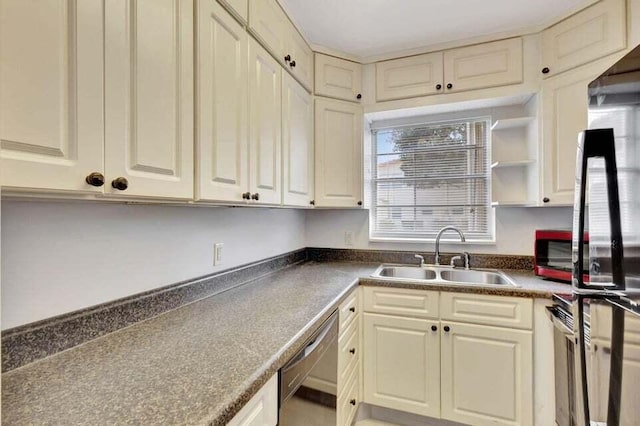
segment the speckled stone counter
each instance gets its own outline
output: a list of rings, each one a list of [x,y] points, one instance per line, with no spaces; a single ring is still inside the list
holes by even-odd
[[[511,294],[526,297],[548,297],[554,292],[570,292],[569,286],[539,280],[529,272],[506,271],[521,287],[488,290],[484,287],[436,286],[405,282],[401,283],[369,278],[379,264],[333,262],[327,263],[309,262],[281,270],[243,285],[126,328],[9,372],[2,375],[2,422],[7,425],[40,424],[88,425],[133,424],[163,425],[204,424],[218,425],[227,423],[255,393],[301,346],[305,340],[333,311],[359,281],[364,285],[379,285],[487,293]]]

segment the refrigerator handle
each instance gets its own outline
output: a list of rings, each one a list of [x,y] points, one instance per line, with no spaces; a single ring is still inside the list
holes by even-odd
[[[578,144],[576,164],[576,184],[575,189],[572,246],[572,260],[573,264],[572,283],[574,290],[588,289],[595,290],[625,290],[625,285],[623,267],[623,248],[619,197],[614,135],[613,129],[600,129],[586,130],[580,133]],[[585,284],[583,275],[584,267],[584,232],[586,201],[587,168],[588,158],[604,157],[606,175],[611,237],[612,284],[596,285],[592,283]]]

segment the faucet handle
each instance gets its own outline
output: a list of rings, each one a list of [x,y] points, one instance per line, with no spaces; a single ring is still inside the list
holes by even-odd
[[[451,267],[455,268],[455,262],[458,261],[462,260],[462,256],[460,255],[455,256],[451,257],[450,264]]]
[[[469,252],[464,251],[462,254],[464,258],[464,266],[466,270],[470,269],[470,256]]]
[[[424,257],[418,254],[414,254],[414,257],[420,260],[420,265],[421,267],[424,266],[425,261]]]

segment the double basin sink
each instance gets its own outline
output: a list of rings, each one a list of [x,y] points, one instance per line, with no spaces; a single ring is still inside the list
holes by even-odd
[[[505,274],[496,270],[474,269],[455,269],[451,267],[432,265],[419,266],[403,265],[381,265],[372,276],[376,278],[383,278],[391,280],[410,281],[415,281],[427,283],[450,284],[489,286],[518,286]]]

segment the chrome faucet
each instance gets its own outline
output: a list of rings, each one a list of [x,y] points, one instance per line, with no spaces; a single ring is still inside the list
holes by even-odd
[[[440,229],[436,237],[435,246],[435,265],[440,265],[440,251],[439,247],[442,234],[447,231],[454,231],[458,233],[461,239],[461,242],[465,242],[465,237],[461,230],[456,227],[452,226],[447,226]]]

